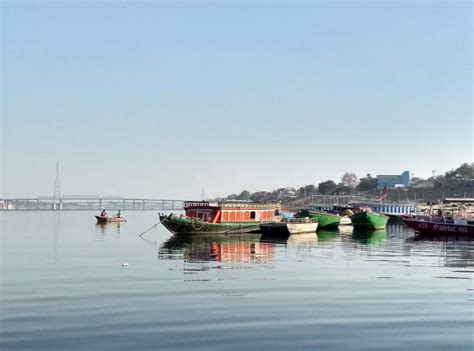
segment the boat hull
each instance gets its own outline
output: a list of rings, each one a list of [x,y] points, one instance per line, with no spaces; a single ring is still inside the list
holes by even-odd
[[[318,222],[314,222],[316,223],[287,223],[287,229],[290,234],[314,233],[315,233],[318,227]]]
[[[116,222],[123,222],[126,220],[122,217],[105,217],[95,216],[97,223],[101,223]]]
[[[260,229],[263,234],[268,235],[288,235],[293,234],[312,233],[316,233],[318,226],[318,222],[310,223],[293,223],[280,222],[276,223],[265,223],[260,225]]]
[[[403,218],[403,221],[411,228],[418,232],[428,235],[463,235],[474,236],[474,225],[463,225],[455,224],[430,221],[422,221],[415,219]]]
[[[205,222],[187,217],[180,217],[173,215],[165,216],[160,214],[160,220],[162,225],[174,234],[224,234],[255,233],[259,232],[259,228],[260,222],[235,222],[213,223]]]
[[[278,223],[266,223],[260,224],[260,230],[263,235],[268,235],[266,236],[275,235],[289,235],[288,228],[286,224],[287,223],[280,222],[276,222]]]
[[[309,217],[317,219],[319,224],[318,223],[318,228],[323,229],[337,229],[340,223],[341,217],[333,214],[321,212],[317,212],[309,211]]]
[[[352,222],[350,218],[347,216],[342,216],[340,219],[339,226],[352,226]]]
[[[375,229],[373,230],[383,229],[386,227],[387,223],[389,217],[381,214],[366,211],[362,211],[351,216],[350,218],[354,227],[358,228]]]

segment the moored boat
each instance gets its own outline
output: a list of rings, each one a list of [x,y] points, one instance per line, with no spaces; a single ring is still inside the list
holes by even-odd
[[[97,218],[97,223],[101,223],[116,222],[124,222],[125,220],[125,218],[121,217],[107,217],[95,216],[96,220]]]
[[[381,214],[365,210],[360,212],[353,214],[350,218],[354,227],[359,228],[376,229],[374,230],[381,229],[385,229],[389,217]]]
[[[418,232],[422,234],[431,235],[463,235],[474,236],[474,221],[470,221],[466,219],[459,219],[447,220],[440,218],[410,218],[406,217],[402,219],[406,225]]]
[[[160,215],[160,221],[168,230],[174,234],[231,234],[259,232],[261,223],[269,222],[275,220],[275,212],[280,208],[280,204],[265,204],[238,202],[227,202],[215,203],[203,201],[198,201],[194,202],[185,202],[184,208],[186,215],[179,216],[174,214],[166,215]]]
[[[318,228],[323,229],[337,229],[340,223],[341,218],[342,217],[335,214],[325,212],[313,211],[308,211],[308,217],[317,219],[318,223]]]
[[[289,220],[280,222],[266,223],[261,224],[260,228],[263,234],[274,235],[296,234],[305,233],[315,233],[318,227],[318,220],[311,218],[294,218]]]
[[[352,226],[352,222],[349,216],[345,215],[343,216],[341,216],[339,224],[339,226]]]

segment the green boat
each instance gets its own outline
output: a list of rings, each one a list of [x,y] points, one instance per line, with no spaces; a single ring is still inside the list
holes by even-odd
[[[337,229],[340,223],[340,216],[334,214],[323,212],[312,211],[308,211],[309,217],[312,218],[316,218],[318,221],[318,228],[323,229]]]
[[[350,216],[352,223],[355,228],[379,229],[385,229],[389,217],[378,213],[366,211],[363,211]]]
[[[318,221],[318,229],[324,229],[328,230],[337,229],[340,223],[341,217],[335,214],[319,211],[314,211],[306,209],[300,209],[294,217],[307,217],[319,220]]]

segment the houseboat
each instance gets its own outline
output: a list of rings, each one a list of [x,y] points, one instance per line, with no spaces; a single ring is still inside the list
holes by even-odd
[[[168,230],[174,234],[221,234],[246,233],[259,232],[261,223],[276,221],[281,218],[276,215],[281,208],[280,204],[267,204],[243,202],[225,202],[189,201],[184,204],[185,215],[178,215],[174,214],[166,215],[160,214],[160,221]]]

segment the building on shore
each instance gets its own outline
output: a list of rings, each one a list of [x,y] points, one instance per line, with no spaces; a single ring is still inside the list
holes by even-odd
[[[400,175],[377,175],[377,189],[381,189],[386,188],[391,189],[401,187],[409,187],[410,185],[410,175],[409,171],[405,171]]]

